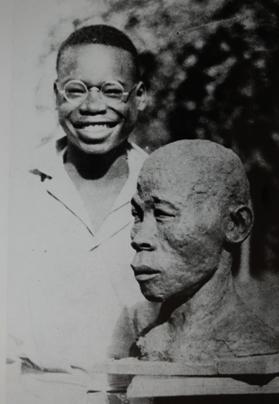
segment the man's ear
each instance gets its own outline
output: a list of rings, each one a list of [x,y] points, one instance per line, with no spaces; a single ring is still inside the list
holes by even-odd
[[[227,228],[225,230],[226,241],[230,243],[236,244],[241,243],[247,238],[251,231],[253,224],[253,219],[254,219],[252,210],[249,206],[245,205],[241,205],[232,211],[230,213],[229,219],[227,224]]]
[[[57,86],[57,81],[58,80],[54,81],[53,86],[53,88],[55,96],[56,107],[60,106],[59,105],[59,94]]]
[[[136,89],[136,95],[137,107],[138,111],[143,111],[145,108],[147,104],[147,94],[145,86],[143,82],[139,82]]]
[[[56,96],[58,95],[57,82],[57,80],[55,80],[53,84],[53,89]]]

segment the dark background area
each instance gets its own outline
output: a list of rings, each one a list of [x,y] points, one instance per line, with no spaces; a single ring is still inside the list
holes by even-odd
[[[250,263],[250,271],[253,277],[260,278],[264,272],[279,273],[279,113],[278,109],[279,51],[279,0],[251,1],[229,0],[158,1],[120,0],[112,3],[110,8],[104,16],[104,20],[109,22],[115,13],[122,13],[125,17],[125,30],[141,50],[142,75],[150,92],[150,105],[147,112],[143,116],[135,134],[138,143],[150,151],[167,142],[185,138],[189,139],[198,138],[210,139],[231,148],[239,154],[245,165],[250,180],[256,219],[251,240]]]

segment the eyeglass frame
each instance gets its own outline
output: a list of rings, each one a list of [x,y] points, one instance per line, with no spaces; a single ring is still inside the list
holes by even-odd
[[[94,88],[98,90],[98,92],[105,100],[109,99],[110,101],[110,98],[105,96],[102,91],[102,88],[108,83],[112,84],[115,83],[119,86],[120,86],[124,89],[124,88],[121,83],[111,80],[113,81],[106,81],[100,86],[98,86],[94,85],[89,88],[88,87],[82,80],[77,79],[74,79],[70,80],[64,84],[64,88],[61,88],[60,84],[59,84],[58,80],[55,80],[54,85],[60,95],[63,96],[66,101],[73,105],[79,105],[83,103],[87,98],[89,94]],[[71,100],[66,96],[65,91],[65,86],[72,82],[82,84],[86,90],[86,95],[83,99],[78,102]],[[111,98],[111,101],[122,102],[127,103],[132,92],[140,83],[136,83],[129,91],[123,91],[121,98]]]

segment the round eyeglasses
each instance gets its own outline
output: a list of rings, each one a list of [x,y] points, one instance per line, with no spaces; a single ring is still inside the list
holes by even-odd
[[[117,81],[105,82],[100,86],[93,86],[88,88],[84,82],[80,80],[70,80],[62,88],[56,80],[55,84],[58,91],[67,101],[75,105],[80,104],[85,101],[91,91],[96,90],[106,101],[127,102],[132,92],[136,87],[137,85],[133,86],[130,91],[125,91],[123,86]]]

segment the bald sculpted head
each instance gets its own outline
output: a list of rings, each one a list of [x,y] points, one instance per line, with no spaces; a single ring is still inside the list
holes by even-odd
[[[253,216],[250,199],[249,185],[243,165],[237,155],[227,148],[207,140],[182,140],[163,147],[151,154],[144,164],[139,177],[137,191],[132,201],[134,220],[134,225],[131,233],[132,245],[136,252],[132,266],[143,293],[149,300],[164,301],[176,295],[192,296],[215,272],[219,266],[224,250],[228,255],[232,245],[239,244],[248,236],[252,226]]]
[[[243,165],[238,157],[233,151],[213,142],[204,140],[182,140],[163,147],[154,152],[146,162],[141,172],[138,184],[138,190],[141,191],[142,185],[148,183],[153,187],[159,188],[160,193],[166,192],[172,194],[172,198],[178,197],[183,199],[184,196],[196,199],[200,201],[210,198],[217,200],[220,209],[221,204],[249,204],[250,196],[248,179],[247,179]]]

